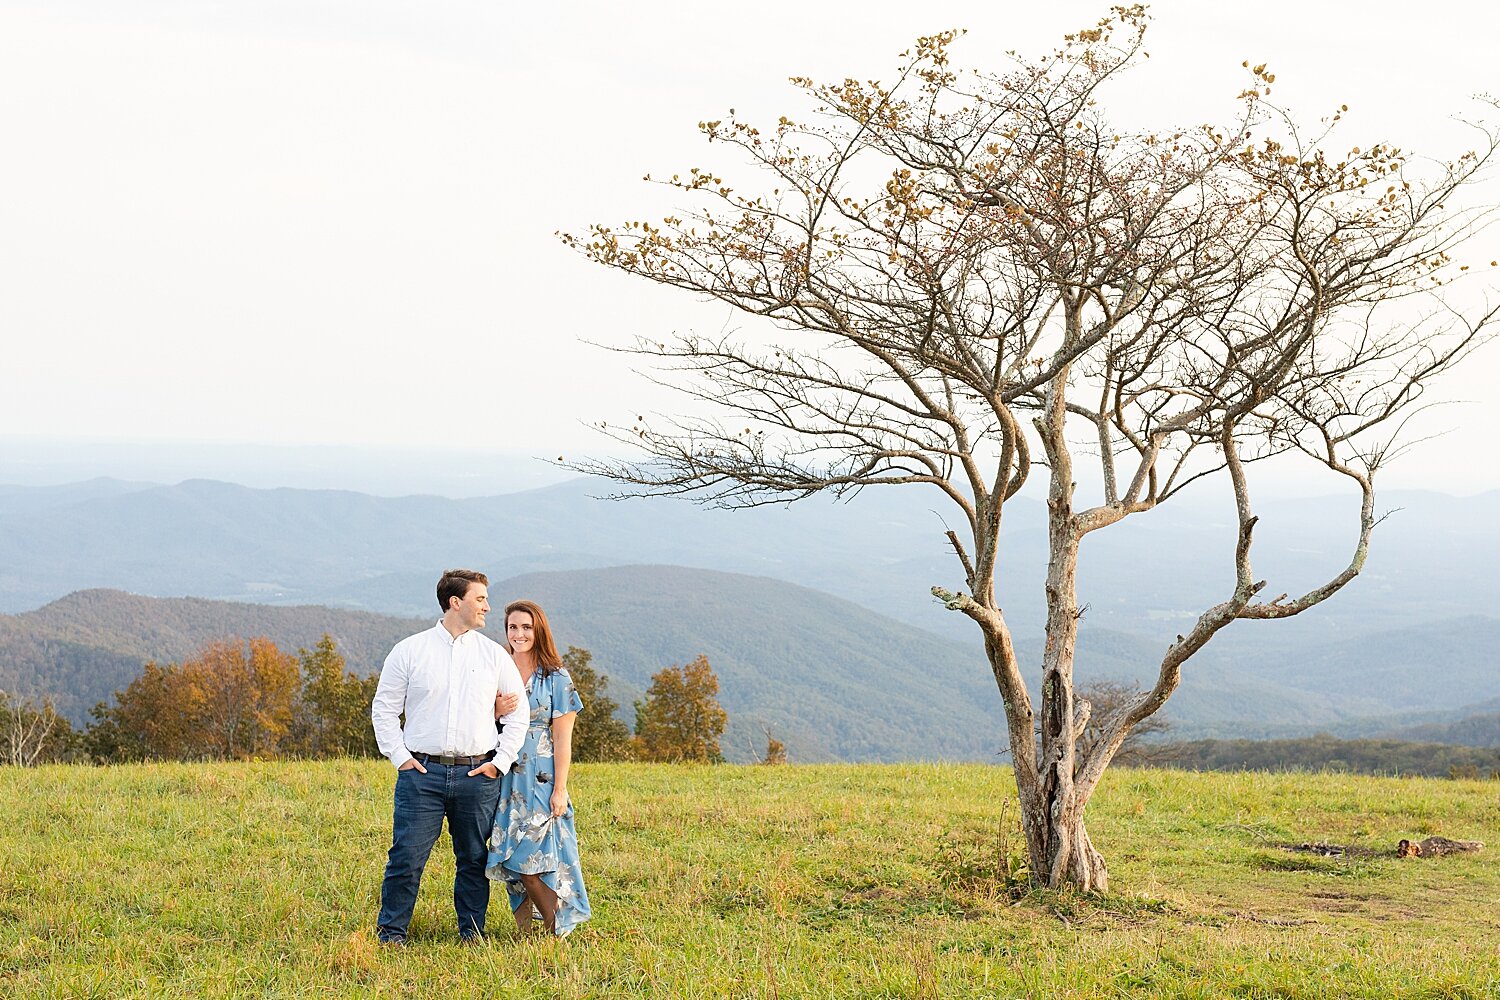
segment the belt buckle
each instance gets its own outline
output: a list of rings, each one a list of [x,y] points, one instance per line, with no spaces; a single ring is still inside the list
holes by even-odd
[[[457,766],[460,761],[459,756],[452,754],[444,754],[439,757],[439,763],[445,766]]]

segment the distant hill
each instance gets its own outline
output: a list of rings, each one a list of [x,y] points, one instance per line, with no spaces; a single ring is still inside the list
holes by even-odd
[[[1390,732],[1390,737],[1398,739],[1478,747],[1500,747],[1500,713],[1468,715],[1449,723],[1431,723],[1401,728]]]
[[[1168,766],[1196,770],[1229,771],[1332,771],[1364,774],[1442,777],[1467,775],[1476,778],[1500,777],[1500,747],[1401,741],[1396,739],[1337,739],[1324,735],[1300,739],[1256,740],[1210,740],[1163,744],[1153,748],[1151,766]]]
[[[425,621],[315,607],[280,608],[193,598],[158,599],[109,590],[91,590],[71,594],[34,611],[12,616],[0,614],[0,688],[27,696],[53,696],[59,711],[75,722],[85,722],[89,708],[131,683],[148,660],[163,662],[182,660],[213,639],[267,637],[287,652],[312,647],[325,633],[334,637],[353,671],[364,674],[377,670],[393,643],[436,620],[436,599],[431,620]]]
[[[562,641],[590,649],[626,704],[645,689],[653,672],[705,653],[721,681],[721,700],[730,716],[723,745],[734,760],[765,750],[764,726],[787,744],[792,760],[992,759],[1005,740],[998,693],[981,656],[973,649],[908,626],[841,599],[776,580],[668,566],[639,566],[525,575],[494,586],[495,593],[534,599],[546,609]]]
[[[613,684],[610,693],[626,706],[649,685],[651,673],[705,652],[721,681],[721,701],[731,717],[723,746],[729,759],[745,760],[765,747],[765,726],[786,743],[793,760],[990,759],[1003,734],[993,683],[971,649],[909,628],[845,601],[778,581],[670,567],[630,567],[583,572],[534,575],[495,584],[496,595],[529,595],[547,607],[563,643],[587,647]],[[266,635],[288,650],[311,645],[326,631],[334,636],[358,673],[376,670],[393,642],[435,621],[308,607],[284,608],[196,599],[153,599],[111,591],[80,592],[24,615],[0,617],[0,688],[57,696],[60,710],[80,721],[90,706],[133,680],[147,659],[178,660],[214,637]],[[494,615],[487,631],[498,636],[499,616]]]
[[[1299,647],[1282,656],[1255,660],[1256,673],[1268,682],[1309,693],[1344,692],[1391,706],[1393,711],[1454,710],[1472,706],[1475,702],[1500,695],[1500,619],[1475,615],[1353,635],[1307,636]],[[1214,652],[1218,657],[1233,660],[1250,645],[1242,640],[1245,629]]]
[[[168,486],[100,480],[60,487],[0,487],[0,611],[25,611],[79,589],[105,587],[161,596],[191,595],[274,604],[319,604],[396,614],[425,614],[431,575],[447,565],[475,565],[497,578],[531,572],[642,564],[669,564],[773,577],[824,591],[963,641],[974,642],[972,623],[942,609],[928,594],[935,582],[958,587],[961,573],[943,537],[946,500],[921,488],[868,489],[847,504],[826,498],[740,511],[711,510],[673,499],[600,500],[614,485],[578,478],[541,489],[462,501],[430,496],[389,498],[332,490],[255,489],[199,479]],[[1473,614],[1490,614],[1500,601],[1500,492],[1465,499],[1410,491],[1381,497],[1381,510],[1396,510],[1378,529],[1365,573],[1332,601],[1300,618],[1243,630],[1258,649],[1273,649]],[[1079,590],[1090,626],[1166,642],[1232,586],[1232,511],[1225,497],[1206,491],[1168,504],[1085,541]],[[1273,593],[1308,587],[1343,567],[1353,541],[1352,497],[1261,503],[1254,566]],[[1008,617],[1020,632],[1040,628],[1046,540],[1043,504],[1022,496],[1008,506],[1000,587]]]
[[[1451,713],[1448,721],[1440,719],[1406,724],[1382,730],[1381,735],[1389,738],[1483,747],[1500,747],[1500,698]]]

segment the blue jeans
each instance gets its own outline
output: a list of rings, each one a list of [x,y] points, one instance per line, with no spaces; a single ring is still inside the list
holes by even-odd
[[[394,795],[393,838],[384,875],[377,931],[380,941],[405,941],[425,864],[447,818],[455,856],[454,903],[460,934],[467,937],[484,933],[490,888],[485,872],[487,841],[493,826],[501,782],[483,775],[469,776],[470,765],[447,766],[434,762],[426,764],[426,774],[414,768],[398,771]]]

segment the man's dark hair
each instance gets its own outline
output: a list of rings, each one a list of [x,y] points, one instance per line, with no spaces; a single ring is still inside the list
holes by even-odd
[[[464,569],[449,569],[444,572],[437,584],[436,593],[439,605],[445,614],[450,608],[450,598],[463,599],[472,584],[477,583],[487,586],[489,582],[485,573]]]

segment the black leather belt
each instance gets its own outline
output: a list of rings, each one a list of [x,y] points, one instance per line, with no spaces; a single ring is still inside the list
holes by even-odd
[[[482,755],[466,756],[447,754],[442,755],[413,752],[412,756],[424,765],[434,763],[441,764],[445,766],[462,766],[474,767],[489,761],[495,756],[494,750]]]

